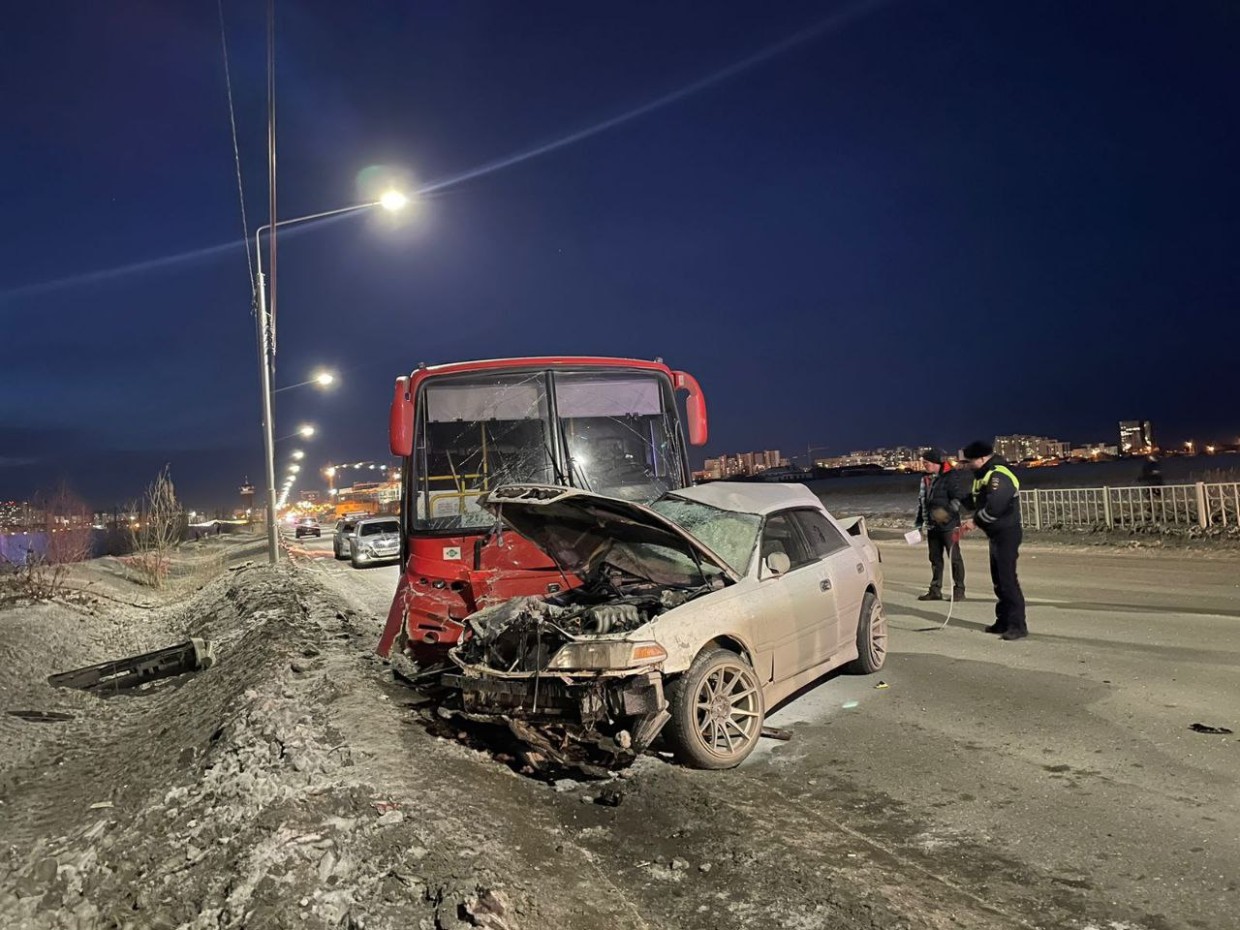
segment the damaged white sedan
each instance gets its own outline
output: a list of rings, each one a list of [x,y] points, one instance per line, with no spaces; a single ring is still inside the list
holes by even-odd
[[[860,519],[841,524],[805,486],[719,482],[669,493],[649,506],[559,487],[512,485],[493,490],[482,502],[501,522],[545,549],[562,571],[543,597],[520,597],[471,615],[467,622],[471,636],[449,653],[458,670],[442,677],[456,713],[470,720],[503,724],[525,744],[525,760],[536,769],[568,762],[610,767],[628,763],[661,733],[670,749],[685,765],[713,769],[735,767],[751,753],[760,735],[766,709],[839,666],[870,674],[883,666],[887,639],[879,555]]]

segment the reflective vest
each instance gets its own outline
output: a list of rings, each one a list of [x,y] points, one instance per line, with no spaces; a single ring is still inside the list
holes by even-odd
[[[1010,469],[1003,465],[992,465],[980,478],[976,478],[973,483],[973,492],[975,499],[980,492],[986,487],[994,473],[998,472],[1007,476],[1012,482],[1016,493],[1019,494],[1020,487],[1020,483],[1017,477]]]

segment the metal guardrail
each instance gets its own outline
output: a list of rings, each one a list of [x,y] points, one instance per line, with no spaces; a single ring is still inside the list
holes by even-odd
[[[1022,518],[1026,526],[1037,528],[1079,527],[1194,526],[1202,528],[1240,526],[1240,483],[1199,483],[1155,486],[1029,489],[1020,491]]]

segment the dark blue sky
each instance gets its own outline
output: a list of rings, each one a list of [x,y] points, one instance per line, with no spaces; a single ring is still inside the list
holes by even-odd
[[[753,448],[851,447],[927,442],[951,446],[998,432],[1045,432],[1073,441],[1112,440],[1119,417],[1151,417],[1161,441],[1240,434],[1236,379],[1240,181],[1240,7],[1233,3],[1046,2],[1035,4],[891,0],[709,86],[568,146],[436,191],[399,227],[362,215],[281,237],[279,383],[298,381],[320,362],[339,368],[345,384],[330,396],[303,389],[279,395],[279,433],[308,418],[323,432],[308,449],[310,464],[384,456],[391,380],[420,361],[546,353],[659,356],[698,375],[711,402],[711,454]],[[215,3],[86,5],[60,0],[10,11],[0,57],[7,123],[0,155],[0,195],[9,232],[0,259],[0,499],[64,478],[101,505],[133,496],[165,460],[192,504],[229,500],[242,475],[261,472],[257,366],[245,255],[239,244],[187,260],[155,261],[241,239]],[[547,143],[670,95],[853,6],[816,2],[617,5],[278,1],[280,213],[287,218],[357,202],[363,169],[388,164],[426,186]],[[225,0],[251,226],[266,221],[264,5]]]

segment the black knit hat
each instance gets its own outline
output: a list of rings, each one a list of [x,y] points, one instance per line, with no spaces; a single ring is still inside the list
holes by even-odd
[[[921,460],[935,464],[942,464],[946,455],[942,450],[931,448],[922,452],[921,456]]]
[[[971,460],[985,458],[993,454],[994,450],[992,445],[983,440],[975,440],[963,448],[962,452],[963,458]]]

